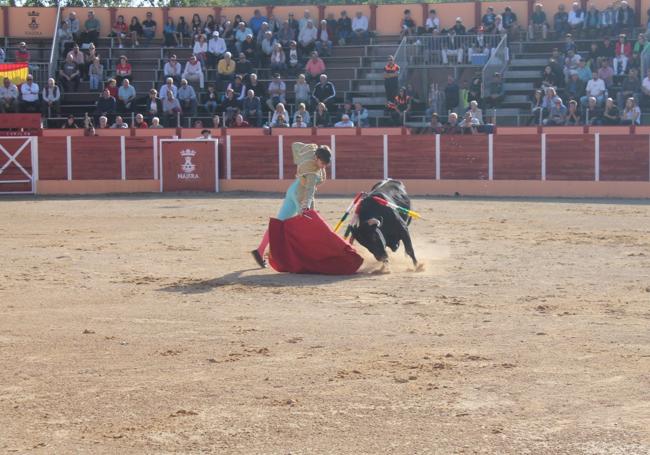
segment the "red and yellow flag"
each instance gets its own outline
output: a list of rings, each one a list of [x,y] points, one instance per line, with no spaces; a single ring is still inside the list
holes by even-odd
[[[7,76],[14,84],[18,85],[24,83],[27,77],[29,70],[29,64],[25,62],[21,63],[6,63],[0,64],[0,84]]]

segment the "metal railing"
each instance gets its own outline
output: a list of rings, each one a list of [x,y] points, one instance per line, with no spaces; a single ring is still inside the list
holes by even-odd
[[[487,35],[453,35],[431,36],[415,36],[405,37],[400,44],[397,53],[403,52],[402,61],[411,66],[423,66],[447,64],[454,64],[458,65],[465,64],[482,66],[500,45],[503,38],[499,35]]]
[[[404,84],[407,79],[408,67],[407,53],[408,37],[403,37],[394,55],[395,63],[400,67],[400,71],[398,79],[398,85],[400,88]]]
[[[52,41],[52,47],[50,53],[50,57],[48,67],[48,78],[54,78],[57,70],[58,62],[58,57],[60,53],[60,43],[58,31],[59,30],[61,14],[61,6],[58,6],[56,15],[54,33]]]
[[[484,66],[482,72],[482,83],[481,90],[482,96],[486,96],[490,95],[490,87],[495,78],[495,73],[499,73],[503,77],[508,65],[510,56],[509,55],[509,50],[507,44],[507,36],[504,35],[492,53],[490,58]]]

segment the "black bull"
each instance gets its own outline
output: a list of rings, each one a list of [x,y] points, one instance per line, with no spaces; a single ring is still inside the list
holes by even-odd
[[[406,214],[377,202],[374,197],[386,200],[406,209],[410,209],[410,199],[402,182],[395,180],[385,180],[374,185],[370,193],[363,198],[359,204],[357,213],[358,221],[351,229],[352,238],[356,240],[371,252],[378,261],[387,262],[388,258],[386,251],[387,246],[395,253],[401,240],[404,244],[406,252],[417,267],[417,262],[408,228],[411,218]]]

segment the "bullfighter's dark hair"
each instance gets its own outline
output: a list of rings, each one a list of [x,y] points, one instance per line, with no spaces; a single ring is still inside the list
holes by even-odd
[[[317,149],[315,153],[316,158],[320,159],[322,161],[327,164],[329,164],[331,160],[331,151],[329,147],[325,145],[320,145]]]

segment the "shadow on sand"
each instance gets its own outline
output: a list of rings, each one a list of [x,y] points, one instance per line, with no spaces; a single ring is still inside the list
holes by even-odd
[[[277,273],[262,272],[258,267],[231,272],[220,277],[204,280],[182,279],[177,282],[159,289],[159,291],[187,294],[193,294],[208,293],[217,288],[237,285],[242,286],[266,288],[299,287],[326,285],[368,277],[364,273],[358,273],[351,275],[327,275],[305,274]],[[247,273],[249,272],[260,272],[258,273]]]

